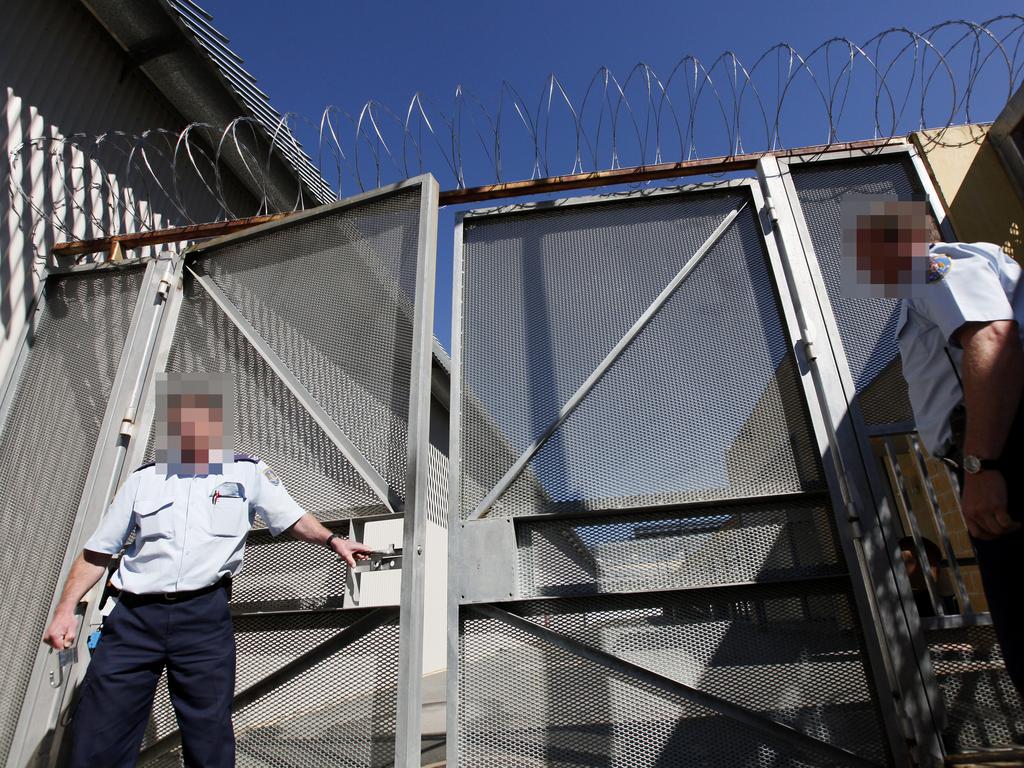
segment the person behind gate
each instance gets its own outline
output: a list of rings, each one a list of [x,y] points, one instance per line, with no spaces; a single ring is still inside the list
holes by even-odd
[[[1024,695],[1024,591],[1020,587],[1020,566],[1024,559],[1024,476],[1020,468],[1024,453],[1024,408],[1020,407],[1024,383],[1024,289],[1020,266],[999,247],[989,243],[928,243],[926,210],[923,203],[848,199],[844,201],[844,293],[882,295],[902,299],[895,333],[917,428],[929,452],[953,464],[960,482],[963,515],[975,549],[987,600],[1008,673],[1019,691]]]
[[[136,469],[118,491],[98,527],[72,566],[43,641],[58,650],[73,646],[76,639],[75,607],[107,570],[113,556],[126,549],[110,581],[119,593],[119,602],[107,618],[81,688],[71,727],[71,765],[75,768],[111,768],[135,765],[160,674],[166,667],[169,692],[181,732],[185,765],[212,768],[234,765],[235,749],[231,719],[235,672],[235,644],[228,604],[231,578],[241,570],[246,536],[257,514],[275,536],[285,531],[303,541],[324,545],[354,567],[371,549],[333,533],[298,506],[273,471],[261,460],[232,452],[223,414],[233,414],[231,384],[226,377],[162,377],[157,383],[158,434],[157,461]]]

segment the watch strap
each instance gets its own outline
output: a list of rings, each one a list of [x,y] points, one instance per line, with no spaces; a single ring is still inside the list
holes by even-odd
[[[337,539],[342,540],[346,540],[349,538],[347,536],[343,536],[339,534],[335,533],[331,533],[324,543],[327,548],[332,548],[332,544],[333,540]]]

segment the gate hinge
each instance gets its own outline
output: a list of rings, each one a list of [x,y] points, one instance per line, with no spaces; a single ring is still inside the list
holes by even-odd
[[[800,339],[807,362],[814,361],[817,356],[815,344],[815,335],[813,331],[807,328],[801,328],[801,339]]]
[[[169,264],[159,282],[156,289],[157,294],[163,299],[166,300],[173,284],[173,280],[174,274],[173,265]]]
[[[778,223],[778,216],[772,197],[767,194],[764,198],[765,207],[769,217],[773,223]]]
[[[130,439],[134,434],[134,429],[135,409],[131,407],[126,410],[121,422],[119,430],[119,434],[124,437]]]

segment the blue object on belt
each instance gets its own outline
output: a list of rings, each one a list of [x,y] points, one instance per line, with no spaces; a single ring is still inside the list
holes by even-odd
[[[91,651],[95,650],[99,643],[102,632],[102,628],[98,628],[90,634],[87,640],[87,648]]]

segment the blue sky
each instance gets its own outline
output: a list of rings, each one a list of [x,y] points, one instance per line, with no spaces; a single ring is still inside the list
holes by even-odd
[[[774,43],[788,42],[804,53],[834,35],[862,41],[891,26],[920,31],[943,20],[962,18],[980,22],[998,15],[1022,11],[1019,4],[1005,0],[914,2],[707,2],[569,2],[526,0],[517,3],[461,0],[454,2],[295,2],[200,0],[279,111],[300,113],[316,123],[329,103],[354,114],[370,99],[386,104],[403,116],[413,94],[419,91],[445,109],[459,84],[493,107],[503,79],[514,84],[526,103],[534,108],[552,71],[577,102],[602,64],[623,80],[638,61],[648,64],[663,79],[687,53],[710,63],[724,50],[733,50],[747,66]],[[450,344],[451,210],[441,218],[435,333],[446,348]],[[805,95],[795,94],[784,142],[789,146],[824,141],[820,105],[807,104],[811,119],[798,119]],[[991,120],[1006,94],[1005,66],[1001,77],[993,68],[984,71],[973,118]],[[868,92],[851,94],[842,139],[870,138],[870,121],[861,126],[853,122],[873,107],[864,104]],[[528,153],[516,156],[510,139],[506,150],[509,179],[529,175]],[[556,139],[551,155],[559,161],[550,172],[568,172],[573,158],[573,148]],[[725,129],[707,121],[701,155],[723,154],[711,146]],[[482,154],[465,161],[481,172],[478,183],[487,182],[490,167]],[[443,189],[454,185],[453,177],[442,166],[435,172]],[[571,133],[564,122],[555,128],[563,139]]]

